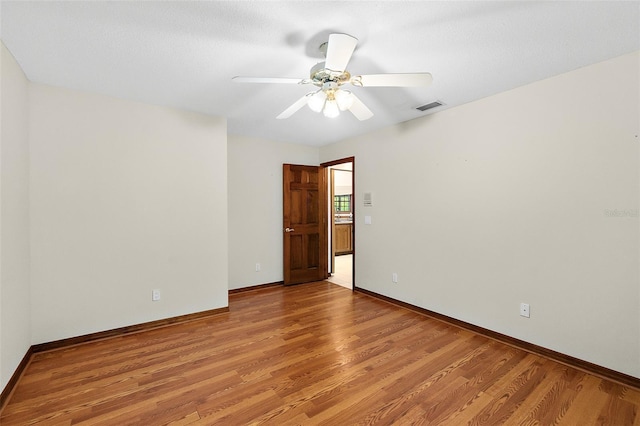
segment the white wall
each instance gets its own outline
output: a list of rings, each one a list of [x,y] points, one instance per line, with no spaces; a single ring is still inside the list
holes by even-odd
[[[227,306],[227,148],[225,119],[109,98],[102,96],[32,84],[30,90],[32,317],[33,330],[32,343],[40,343],[185,314]],[[161,290],[162,300],[152,303],[150,294],[156,288]]]
[[[0,85],[0,121],[1,125],[0,138],[0,390],[4,388],[11,376],[31,345],[31,339],[29,275],[29,159],[28,136],[28,81],[9,51],[1,42],[0,60],[1,64]]]
[[[282,194],[282,165],[286,163],[297,164],[318,165],[319,148],[233,135],[228,135],[229,237],[229,289],[234,289],[275,282],[283,280],[283,268],[282,225],[283,217]],[[260,272],[255,271],[256,263],[260,263]]]
[[[373,193],[373,208],[357,207],[356,260],[357,286],[628,374],[640,377],[639,176],[640,56],[637,52],[425,117],[320,149],[322,161],[350,156],[356,156],[356,206],[362,206],[363,191]],[[531,305],[531,319],[519,317],[520,301]],[[363,225],[363,215],[372,215],[373,225]],[[399,274],[398,284],[390,282],[393,271]]]
[[[350,171],[340,170],[338,166],[334,173],[334,195],[348,195],[352,193],[352,172]]]

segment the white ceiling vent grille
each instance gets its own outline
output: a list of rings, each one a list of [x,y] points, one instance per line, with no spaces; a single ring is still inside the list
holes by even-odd
[[[433,102],[432,102],[416,108],[417,110],[424,111],[438,107],[443,105],[443,103],[439,101],[435,101]]]

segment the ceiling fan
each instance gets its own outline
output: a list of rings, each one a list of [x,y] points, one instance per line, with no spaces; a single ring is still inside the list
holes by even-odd
[[[315,112],[322,112],[327,117],[337,117],[341,111],[349,110],[358,120],[367,120],[373,116],[372,111],[352,92],[343,88],[346,83],[359,87],[404,87],[429,86],[433,80],[430,73],[381,74],[359,75],[352,75],[346,68],[358,42],[356,38],[346,34],[335,33],[329,35],[328,41],[320,46],[320,50],[325,54],[325,62],[321,62],[312,67],[310,71],[310,77],[305,79],[285,78],[243,77],[237,76],[232,79],[234,82],[253,83],[313,84],[318,90],[308,93],[299,99],[275,118],[284,119],[289,117],[306,105]]]

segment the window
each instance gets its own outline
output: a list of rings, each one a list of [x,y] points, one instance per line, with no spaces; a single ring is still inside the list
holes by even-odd
[[[351,194],[347,195],[334,195],[334,208],[337,213],[351,213]]]

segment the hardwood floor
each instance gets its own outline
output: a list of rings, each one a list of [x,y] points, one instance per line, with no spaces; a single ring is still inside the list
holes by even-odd
[[[303,425],[401,424],[486,425],[504,424],[525,425],[640,425],[640,390],[613,383],[393,305],[324,281],[290,287],[271,287],[230,295],[230,312],[139,333],[35,354],[0,417],[2,426],[31,424],[48,425],[88,424],[93,425],[242,425],[246,424]]]

